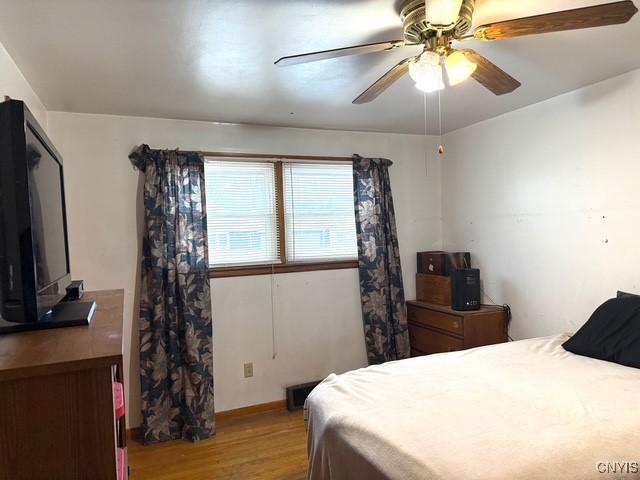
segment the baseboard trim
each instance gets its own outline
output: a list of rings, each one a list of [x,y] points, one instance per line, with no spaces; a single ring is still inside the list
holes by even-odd
[[[260,404],[216,413],[216,420],[224,421],[234,419],[280,410],[286,409],[286,399],[277,401]]]
[[[216,421],[227,421],[250,416],[272,412],[272,411],[285,410],[287,405],[286,400],[277,401],[254,405],[216,413]],[[127,437],[133,440],[140,441],[141,439],[141,427],[135,427],[127,429]]]

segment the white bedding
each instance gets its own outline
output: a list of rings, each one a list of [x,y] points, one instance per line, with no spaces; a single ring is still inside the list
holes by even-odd
[[[640,370],[568,353],[560,346],[569,336],[559,335],[456,352],[409,359],[330,376],[313,391],[307,401],[309,464],[308,479],[313,480],[452,479],[461,480],[484,479],[576,479],[640,478]],[[611,473],[622,468],[623,473]]]

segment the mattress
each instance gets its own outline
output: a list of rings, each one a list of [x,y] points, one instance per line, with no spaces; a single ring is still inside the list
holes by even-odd
[[[561,347],[568,335],[559,335],[392,362],[327,377],[308,397],[305,408],[308,425],[309,480],[454,479],[458,480],[575,479],[640,478],[640,370],[569,353]]]

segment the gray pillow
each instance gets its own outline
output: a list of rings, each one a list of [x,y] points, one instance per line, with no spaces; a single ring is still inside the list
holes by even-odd
[[[640,295],[630,293],[621,291],[617,291],[617,298],[626,297],[636,297],[640,296]]]

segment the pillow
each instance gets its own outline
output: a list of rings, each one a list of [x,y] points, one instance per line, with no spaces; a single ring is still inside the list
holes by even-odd
[[[635,294],[621,291],[617,291],[617,298],[628,296],[640,296],[640,295]]]
[[[631,367],[640,368],[640,295],[627,295],[608,300],[595,310],[587,322],[568,340],[563,345],[565,350],[580,355],[612,362]]]

